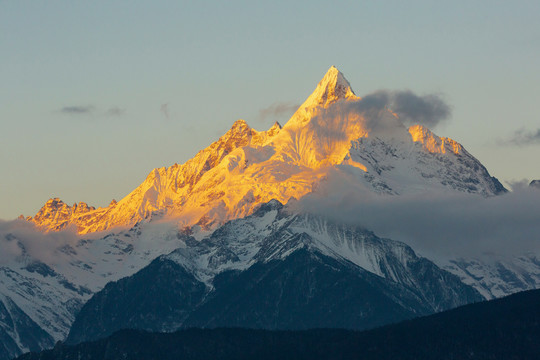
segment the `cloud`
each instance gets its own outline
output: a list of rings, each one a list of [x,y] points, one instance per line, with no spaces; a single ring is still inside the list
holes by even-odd
[[[402,122],[406,125],[420,124],[430,128],[434,127],[451,116],[451,108],[439,95],[431,94],[420,96],[415,94],[409,90],[399,91],[379,90],[379,91],[366,95],[362,99],[351,104],[352,108],[360,112],[375,113],[386,108],[397,114]]]
[[[285,117],[289,117],[298,109],[300,105],[287,102],[276,102],[266,108],[259,110],[259,120],[262,122],[266,121],[268,118],[272,119]]]
[[[529,186],[530,182],[530,180],[526,179],[522,179],[518,180],[513,180],[505,181],[512,190],[513,191],[520,191],[525,189]]]
[[[124,114],[125,110],[120,108],[116,106],[111,107],[106,110],[102,110],[92,105],[81,106],[79,105],[74,105],[72,106],[65,106],[60,109],[59,112],[66,115],[78,116],[89,115],[110,116],[120,116]]]
[[[417,124],[432,128],[451,117],[451,108],[439,95],[431,94],[420,96],[415,94],[409,90],[400,91],[380,90],[364,96],[360,100],[345,102],[338,102],[326,109],[322,109],[319,117],[326,118],[339,116],[346,117],[352,113],[359,113],[363,114],[368,126],[373,125],[378,123],[372,123],[381,116],[381,112],[389,110],[398,115],[401,122],[407,126]]]
[[[122,116],[125,112],[125,110],[118,107],[111,107],[106,111],[106,115],[111,116]]]
[[[481,256],[488,254],[496,254],[500,256],[515,256],[530,252],[540,254],[540,190],[529,187],[515,186],[514,191],[506,194],[488,198],[468,194],[454,193],[437,193],[395,196],[385,195],[377,195],[342,172],[335,171],[318,187],[316,192],[303,198],[292,206],[299,210],[327,216],[336,221],[352,224],[373,231],[379,236],[405,242],[425,256],[438,258]]]
[[[521,146],[532,145],[536,145],[540,144],[540,129],[533,131],[522,129],[520,129],[507,139],[499,140],[498,143],[502,145]]]
[[[391,100],[389,107],[400,116],[401,120],[409,124],[420,124],[429,127],[434,127],[451,116],[451,108],[443,100],[440,96],[433,94],[419,96],[408,90],[394,92],[390,95]]]
[[[19,258],[24,258],[29,257],[50,264],[59,260],[59,250],[67,246],[75,247],[79,239],[74,228],[57,232],[44,233],[38,230],[33,224],[26,221],[17,219],[19,220],[7,221],[0,220],[0,265],[15,261]]]
[[[380,90],[364,96],[359,101],[351,101],[344,103],[338,102],[326,109],[322,109],[317,118],[322,122],[326,118],[340,116],[346,116],[350,113],[363,113],[368,122],[375,120],[379,117],[381,111],[388,109],[397,114],[404,125],[410,125],[419,124],[431,128],[450,118],[452,112],[450,106],[445,102],[441,96],[436,94],[418,95],[409,90],[396,91],[388,90]],[[270,118],[275,118],[292,115],[301,105],[284,102],[282,103],[275,103],[259,111],[259,120],[263,122]],[[312,123],[318,121],[312,119]]]
[[[315,136],[314,140],[319,142],[316,147],[320,149],[325,148],[331,149],[334,143],[350,139],[352,129],[364,129],[370,132],[392,133],[401,124],[405,125],[420,124],[431,128],[450,116],[450,107],[440,98],[436,95],[417,96],[410,91],[390,91],[382,90],[367,95],[358,100],[352,101],[339,101],[326,108],[321,108],[309,122],[308,127]],[[391,116],[389,111],[398,114],[398,120]],[[379,121],[385,118],[385,121]]]
[[[169,104],[167,103],[163,103],[160,108],[160,112],[168,119],[169,119]]]
[[[61,109],[60,112],[65,114],[74,115],[78,115],[91,114],[95,111],[95,107],[90,105],[86,106],[66,106]]]

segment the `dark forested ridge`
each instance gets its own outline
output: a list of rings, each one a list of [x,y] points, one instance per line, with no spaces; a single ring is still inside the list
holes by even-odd
[[[21,360],[106,359],[186,359],[190,360],[209,359],[429,359],[540,359],[540,289],[516,294],[502,299],[468,305],[441,313],[364,332],[330,329],[295,331],[278,331],[239,329],[193,329],[181,330],[174,333],[151,333],[135,330],[122,330],[105,339],[71,346],[59,344],[53,349],[37,354],[27,354],[17,358]]]
[[[319,252],[301,249],[294,252],[284,259],[257,263],[243,271],[225,271],[214,278],[212,292],[206,294],[204,284],[175,262],[160,257],[135,275],[107,285],[103,290],[94,295],[81,310],[71,328],[67,343],[74,344],[106,337],[121,329],[135,329],[158,332],[176,330],[182,328],[214,328],[223,327],[281,330],[303,330],[317,328],[339,328],[355,330],[363,330],[425,315],[435,312],[426,299],[405,286],[375,275],[349,262],[336,260]],[[453,300],[468,303],[481,299],[476,291],[428,262],[419,259],[417,273],[422,274],[423,286],[434,290],[433,297],[446,308],[450,308]]]

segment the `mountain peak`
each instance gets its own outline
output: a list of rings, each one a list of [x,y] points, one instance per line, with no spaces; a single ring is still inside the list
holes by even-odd
[[[355,94],[346,78],[335,66],[331,66],[323,77],[319,82],[316,88],[293,115],[289,121],[284,126],[288,128],[295,128],[302,127],[308,123],[311,118],[317,114],[320,110],[328,107],[339,101],[348,101],[361,100]]]
[[[233,124],[230,130],[228,131],[245,131],[246,129],[250,129],[250,128],[246,121],[242,119],[237,119]]]
[[[321,106],[325,107],[339,100],[348,99],[358,99],[351,87],[350,84],[343,74],[335,66],[331,66],[324,76],[318,84],[315,90],[305,102],[303,106]]]

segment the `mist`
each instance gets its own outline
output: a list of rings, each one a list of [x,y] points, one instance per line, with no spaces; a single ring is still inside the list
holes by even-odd
[[[0,266],[18,259],[23,260],[26,258],[38,260],[48,264],[51,264],[59,260],[58,253],[59,249],[65,246],[70,246],[75,247],[79,238],[78,237],[75,229],[68,229],[57,232],[53,232],[45,233],[36,228],[33,224],[21,219],[9,221],[0,220]]]
[[[300,104],[298,104],[287,102],[276,102],[266,108],[259,110],[258,118],[259,122],[264,122],[268,119],[274,119],[283,121],[283,118],[289,117],[299,108]]]
[[[379,236],[405,242],[421,254],[448,257],[464,257],[488,255],[513,256],[531,252],[540,253],[540,190],[516,185],[512,192],[502,195],[486,198],[476,195],[451,192],[408,195],[378,195],[353,181],[345,174],[336,170],[317,189],[314,193],[306,196],[293,205],[297,210],[326,216],[333,220],[359,226],[372,231]]]

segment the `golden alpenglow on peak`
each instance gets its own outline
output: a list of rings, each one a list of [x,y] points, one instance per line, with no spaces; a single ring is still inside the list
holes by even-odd
[[[331,66],[324,76],[320,81],[315,89],[293,115],[289,121],[284,126],[290,129],[304,126],[311,119],[318,114],[321,110],[326,109],[340,101],[354,101],[362,99],[356,96],[350,84],[343,74],[334,66]]]
[[[360,99],[357,97],[352,89],[350,84],[343,74],[334,66],[330,67],[313,92],[299,108],[323,107],[327,107],[339,100],[356,100]]]
[[[342,99],[349,99],[354,100],[358,99],[351,87],[349,82],[339,70],[333,65],[327,72],[323,78],[319,83],[316,89],[312,95],[314,100],[315,100],[325,107],[332,103]]]
[[[455,141],[449,138],[444,137],[440,137],[436,135],[431,131],[427,128],[421,125],[413,125],[408,129],[413,141],[422,143],[427,150],[432,153],[444,153],[448,151],[458,154],[462,151],[462,146]]]
[[[244,120],[237,120],[223,136],[183,164],[155,169],[149,173],[145,181],[119,202],[112,202],[108,207],[95,209],[82,204],[70,208],[58,199],[52,199],[34,218],[26,218],[46,231],[57,231],[73,225],[82,234],[110,229],[119,226],[132,226],[141,221],[175,221],[179,227],[198,227],[209,230],[229,220],[249,215],[260,205],[274,199],[286,204],[291,198],[299,199],[312,192],[332,174],[338,174],[377,194],[400,194],[430,190],[446,189],[480,194],[486,196],[493,195],[502,188],[496,179],[492,179],[485,168],[453,140],[438,137],[422,126],[405,127],[397,115],[385,106],[373,110],[367,108],[363,99],[355,95],[348,81],[336,67],[332,66],[303,104],[283,127],[277,122],[266,131],[253,130]],[[472,182],[463,185],[454,173],[458,173]]]

